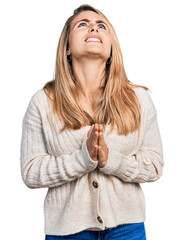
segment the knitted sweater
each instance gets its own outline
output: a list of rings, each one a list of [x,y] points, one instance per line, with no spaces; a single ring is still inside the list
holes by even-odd
[[[114,128],[112,133],[109,133],[110,126],[107,126],[104,132],[104,139],[109,150],[107,163],[105,167],[101,168],[98,167],[98,162],[91,159],[86,145],[87,135],[90,125],[77,130],[69,130],[59,133],[63,123],[51,114],[52,108],[48,98],[43,89],[38,90],[31,98],[22,122],[22,134],[20,155],[21,171],[23,181],[30,189],[39,188],[48,188],[44,203],[44,217],[45,221],[44,230],[45,234],[52,235],[67,235],[76,233],[89,228],[97,228],[102,230],[126,223],[136,223],[145,221],[145,199],[140,183],[157,181],[162,174],[164,164],[161,138],[157,122],[156,110],[154,105],[148,92],[141,87],[134,89],[140,103],[141,109],[141,123],[139,133],[135,131],[126,136],[117,134],[117,128]]]

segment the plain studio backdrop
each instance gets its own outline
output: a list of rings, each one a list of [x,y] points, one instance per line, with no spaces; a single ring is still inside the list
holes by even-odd
[[[62,29],[67,19],[79,5],[86,3],[90,4],[103,12],[114,26],[122,51],[125,69],[128,79],[134,83],[147,86],[151,91],[151,96],[157,110],[158,121],[163,144],[165,165],[163,175],[158,181],[151,183],[145,183],[141,184],[146,200],[146,231],[148,240],[167,240],[184,239],[183,227],[184,205],[183,183],[184,161],[183,149],[184,121],[183,109],[184,97],[184,45],[183,25],[184,21],[184,13],[183,1],[150,0],[92,1],[69,0],[65,1],[57,0],[48,1],[39,0],[25,1],[18,0],[0,2],[0,18],[1,30],[0,45],[1,111],[1,172],[0,176],[1,188],[0,208],[1,222],[1,239],[38,240],[44,239],[44,221],[43,204],[47,189],[29,189],[22,181],[20,169],[20,145],[22,129],[22,120],[32,95],[48,81],[53,79],[57,46]]]

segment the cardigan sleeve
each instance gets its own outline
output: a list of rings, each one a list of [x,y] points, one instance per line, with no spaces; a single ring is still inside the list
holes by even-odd
[[[164,163],[163,158],[163,154],[162,143],[160,135],[159,127],[158,127],[156,110],[152,101],[148,93],[144,101],[149,102],[148,107],[146,111],[146,115],[145,119],[146,119],[144,128],[145,128],[142,142],[138,150],[135,154],[131,155],[124,155],[110,148],[109,151],[107,163],[105,167],[99,167],[100,171],[104,172],[105,174],[112,175],[116,176],[126,182],[134,182],[138,183],[151,182],[155,181],[161,177],[163,170]]]
[[[23,119],[22,126],[21,150],[20,152],[21,172],[22,178],[25,184],[30,188],[38,188],[55,187],[69,182],[81,177],[83,175],[94,170],[97,166],[98,162],[91,159],[89,154],[87,148],[86,142],[87,138],[84,139],[81,145],[81,149],[78,149],[69,155],[65,154],[57,157],[52,155],[48,154],[45,141],[43,132],[43,128],[41,118],[37,108],[34,103],[34,97],[30,102],[26,113]]]

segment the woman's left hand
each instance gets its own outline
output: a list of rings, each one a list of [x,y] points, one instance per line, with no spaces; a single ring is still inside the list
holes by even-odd
[[[98,164],[99,167],[103,168],[107,164],[108,156],[109,149],[108,149],[104,139],[103,127],[102,124],[98,124],[98,146],[97,159],[99,163]]]

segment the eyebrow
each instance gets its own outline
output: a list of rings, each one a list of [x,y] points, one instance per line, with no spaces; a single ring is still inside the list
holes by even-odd
[[[73,25],[76,26],[76,24],[82,21],[86,22],[90,22],[90,20],[88,19],[82,19],[78,21]],[[107,24],[101,20],[96,20],[96,23],[102,23],[106,25],[107,27]]]

